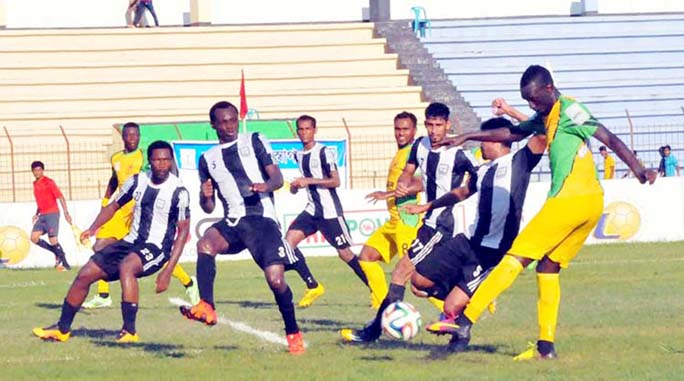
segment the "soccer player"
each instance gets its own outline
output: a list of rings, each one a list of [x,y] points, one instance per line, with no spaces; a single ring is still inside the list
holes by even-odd
[[[87,240],[99,227],[112,218],[118,209],[129,202],[134,202],[133,222],[127,235],[122,239],[96,252],[80,271],[72,284],[64,301],[60,318],[57,324],[44,328],[34,328],[32,333],[44,340],[67,341],[71,334],[71,326],[75,316],[88,293],[90,285],[100,279],[109,281],[120,280],[122,288],[122,306],[123,326],[118,336],[117,343],[133,343],[139,340],[135,324],[139,301],[138,278],[151,275],[162,269],[156,280],[156,293],[164,292],[168,287],[172,270],[180,257],[189,234],[190,227],[189,194],[178,177],[170,172],[173,165],[173,149],[166,141],[155,141],[148,148],[147,154],[151,167],[151,173],[142,172],[129,178],[113,201],[103,208],[89,228],[82,233],[81,240]]]
[[[112,196],[119,193],[127,180],[140,172],[145,165],[143,152],[139,147],[140,135],[139,124],[132,122],[127,122],[122,129],[122,138],[125,148],[111,156],[112,175],[108,183],[102,203],[102,209],[108,205]],[[96,241],[93,247],[94,252],[100,251],[109,245],[120,240],[128,234],[130,226],[133,220],[134,202],[129,202],[119,208],[111,219],[104,224],[96,233]],[[89,301],[85,302],[82,307],[87,309],[104,308],[112,305],[112,301],[108,282],[102,280],[97,282],[98,293]],[[178,263],[171,274],[182,283],[190,300],[194,304],[199,303],[199,291],[196,283]],[[175,162],[172,166],[172,173],[177,174]]]
[[[641,166],[634,155],[621,140],[595,119],[585,106],[571,98],[561,94],[555,86],[548,70],[540,66],[532,65],[523,73],[520,83],[521,95],[536,113],[531,119],[507,104],[504,99],[495,99],[492,104],[500,115],[505,114],[521,121],[516,132],[504,128],[500,129],[467,133],[455,138],[451,143],[459,144],[466,140],[493,141],[504,142],[520,140],[533,132],[546,134],[552,174],[551,187],[546,202],[538,213],[520,233],[505,256],[476,291],[463,313],[457,318],[455,340],[460,341],[459,347],[464,349],[470,339],[470,330],[488,304],[509,287],[524,268],[535,259],[539,261],[537,266],[539,338],[536,344],[516,357],[517,360],[557,358],[554,343],[560,296],[559,272],[569,265],[600,218],[603,210],[603,193],[587,141],[592,136],[602,142],[627,164],[641,183],[656,181],[656,173]]]
[[[36,180],[32,183],[37,206],[36,214],[32,218],[33,226],[30,238],[31,242],[46,250],[52,252],[55,256],[55,268],[59,271],[69,270],[70,266],[67,261],[64,251],[58,241],[60,211],[56,201],[58,200],[62,207],[66,221],[71,224],[72,220],[67,208],[65,199],[55,182],[44,174],[44,164],[40,161],[34,161],[31,165],[32,172]],[[49,235],[48,236],[49,243],[39,237],[45,234]]]
[[[303,145],[303,150],[296,153],[296,159],[302,176],[290,181],[290,190],[294,195],[301,189],[307,189],[308,202],[304,210],[297,216],[288,229],[285,239],[291,247],[298,251],[297,246],[305,238],[320,231],[329,244],[337,250],[339,256],[368,287],[368,281],[359,263],[359,258],[350,250],[351,242],[348,226],[344,217],[341,203],[336,191],[340,184],[340,180],[336,165],[337,159],[334,151],[315,141],[316,125],[316,119],[308,115],[302,115],[296,120],[297,134]],[[297,252],[298,261],[293,265],[307,283],[307,291],[299,303],[299,307],[308,307],[325,292],[322,284],[317,283],[306,266],[303,254]]]
[[[604,179],[615,179],[615,165],[616,167],[615,160],[609,154],[606,146],[603,145],[599,147],[600,154],[604,159]]]
[[[197,277],[201,299],[199,303],[191,307],[180,307],[181,313],[189,319],[199,321],[211,326],[216,324],[217,320],[214,304],[213,286],[216,273],[215,256],[220,253],[234,253],[247,249],[264,273],[267,282],[273,293],[283,319],[290,354],[302,354],[305,349],[302,335],[297,324],[291,291],[284,278],[284,264],[296,261],[291,249],[282,238],[275,210],[273,192],[283,186],[283,179],[279,168],[273,159],[269,142],[259,133],[238,134],[238,109],[229,102],[221,101],[212,106],[209,113],[211,123],[220,143],[201,155],[199,163],[200,189],[200,205],[205,213],[212,213],[216,205],[216,192],[224,209],[224,218],[207,229],[197,244]]]
[[[383,269],[378,262],[383,261],[388,264],[394,255],[401,257],[405,255],[412,241],[416,236],[420,219],[419,215],[400,213],[399,207],[411,204],[417,204],[419,198],[415,193],[402,197],[397,197],[395,193],[399,178],[407,162],[416,133],[417,119],[415,115],[405,111],[396,115],[394,119],[394,134],[398,150],[391,162],[387,179],[385,191],[376,191],[367,195],[366,199],[374,203],[380,200],[386,200],[390,219],[379,228],[368,238],[359,255],[359,263],[366,275],[371,293],[371,305],[377,309],[387,294],[388,289]],[[420,177],[414,177],[415,184],[411,188],[418,192],[422,191],[422,182]]]
[[[420,169],[428,202],[432,202],[465,183],[474,188],[477,177],[474,157],[460,147],[443,147],[447,132],[450,128],[448,107],[441,103],[432,103],[425,110],[425,124],[429,137],[421,137],[414,142],[407,162],[396,186],[395,193],[398,197],[404,197],[410,194],[415,194],[418,187],[412,180],[417,169]],[[423,217],[423,223],[408,251],[408,255],[401,258],[394,267],[388,293],[381,304],[374,320],[364,328],[360,330],[345,328],[340,331],[343,340],[350,342],[368,342],[377,340],[381,333],[381,316],[385,308],[394,301],[402,299],[405,291],[405,286],[415,269],[415,263],[445,241],[444,237],[451,237],[455,228],[455,220],[448,207],[439,203],[432,203],[433,209]]]

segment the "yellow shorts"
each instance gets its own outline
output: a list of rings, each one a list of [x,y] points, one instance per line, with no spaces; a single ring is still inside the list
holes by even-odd
[[[572,197],[549,198],[538,213],[520,233],[517,237],[508,253],[516,256],[538,260],[545,256],[557,263],[563,268],[567,268],[570,261],[575,257],[589,235],[597,224],[603,212],[603,194],[592,194]]]
[[[370,236],[366,242],[365,245],[373,248],[379,252],[384,262],[389,263],[393,256],[397,253],[400,257],[407,253],[408,249],[415,238],[420,225],[415,227],[407,225],[400,221],[394,221],[390,220],[385,223]]]
[[[96,238],[99,239],[115,238],[116,240],[120,240],[128,234],[131,223],[132,224],[134,203],[130,202],[118,209],[110,220],[100,227],[96,234]]]

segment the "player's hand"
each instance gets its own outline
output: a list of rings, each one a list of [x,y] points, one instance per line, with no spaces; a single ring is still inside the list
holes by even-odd
[[[67,212],[66,211],[64,216],[67,222],[71,225],[72,223],[72,219],[69,213]]]
[[[414,215],[420,214],[429,210],[430,206],[430,204],[424,204],[420,205],[414,204],[409,204],[402,207],[401,210],[405,213],[409,214]]]
[[[294,187],[298,189],[306,187],[308,185],[307,182],[306,178],[302,177],[300,177],[295,179],[290,183],[291,188],[292,187]]]
[[[409,195],[409,191],[410,191],[409,187],[401,183],[398,183],[396,187],[394,193],[395,197],[405,197]]]
[[[201,191],[203,196],[207,198],[210,198],[214,196],[214,190],[213,185],[210,179],[208,179],[203,183],[201,185]]]
[[[32,224],[34,224],[38,221],[39,217],[38,213],[37,215],[36,213],[32,218]]]
[[[167,290],[169,286],[172,271],[166,271],[166,269],[162,270],[164,271],[161,271],[156,280],[156,293],[161,293]]]
[[[642,185],[643,184],[647,182],[650,184],[653,184],[658,176],[657,172],[651,169],[646,169],[644,168],[638,175],[637,177]]]
[[[491,107],[492,105],[492,113],[496,116],[500,116],[507,115],[510,107],[506,101],[502,98],[495,98],[492,102]]]
[[[258,193],[264,193],[268,191],[268,187],[266,183],[255,183],[250,186],[250,190],[253,192]]]
[[[90,229],[86,229],[81,233],[80,238],[79,236],[81,242],[84,242],[89,241],[90,237],[93,235],[91,230]]]
[[[415,296],[422,298],[427,298],[429,295],[426,291],[418,289],[412,283],[411,285],[411,289]]]
[[[440,142],[432,145],[434,148],[439,147],[453,147],[460,146],[464,143],[465,143],[467,139],[464,135],[457,135],[457,136],[445,138]]]
[[[393,193],[381,191],[375,191],[365,196],[365,198],[367,202],[375,204],[376,202],[381,200],[385,200],[391,197]]]

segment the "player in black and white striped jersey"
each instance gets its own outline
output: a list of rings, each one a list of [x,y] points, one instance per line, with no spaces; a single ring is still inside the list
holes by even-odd
[[[291,224],[286,234],[286,239],[297,255],[298,260],[293,266],[307,284],[307,291],[299,303],[299,307],[308,307],[325,292],[323,286],[314,279],[310,272],[303,256],[297,245],[308,236],[320,231],[330,245],[336,248],[339,256],[368,287],[368,280],[359,263],[358,258],[351,250],[351,238],[336,189],[341,184],[337,168],[337,159],[335,151],[315,141],[316,125],[316,119],[308,115],[301,115],[296,122],[298,136],[303,145],[303,150],[296,153],[296,158],[300,171],[303,176],[290,181],[290,191],[294,194],[301,189],[306,189],[308,200],[306,207],[295,219]]]
[[[188,318],[210,325],[216,324],[217,318],[214,306],[213,284],[216,273],[215,256],[221,253],[237,253],[246,248],[263,271],[283,317],[290,353],[299,354],[305,350],[302,336],[296,321],[291,291],[284,278],[284,264],[296,261],[291,249],[282,238],[275,210],[273,192],[283,186],[282,175],[272,156],[270,144],[265,137],[257,133],[239,134],[238,112],[235,106],[228,102],[223,101],[215,104],[209,111],[212,128],[217,132],[219,144],[202,154],[199,164],[199,173],[201,185],[200,205],[206,213],[212,213],[216,206],[215,197],[217,192],[224,210],[224,218],[207,229],[197,244],[197,277],[201,301],[191,308],[181,307],[181,313]]]
[[[102,209],[90,227],[81,234],[81,240],[87,240],[97,229],[114,216],[115,212],[130,201],[134,203],[133,221],[128,234],[121,240],[115,242],[94,254],[86,265],[80,270],[63,303],[60,321],[54,326],[32,330],[36,336],[48,340],[66,341],[70,335],[70,328],[76,313],[87,296],[90,285],[100,280],[112,281],[120,278],[122,289],[122,312],[124,323],[117,341],[121,343],[129,343],[138,341],[135,325],[139,296],[137,278],[151,275],[162,269],[157,279],[157,292],[164,292],[168,287],[171,275],[181,255],[189,234],[189,194],[178,177],[170,173],[173,163],[173,151],[171,145],[162,141],[154,141],[148,148],[148,160],[151,166],[151,172],[142,172],[129,178],[114,201]]]
[[[414,143],[408,160],[395,191],[396,196],[402,197],[416,192],[416,184],[411,182],[416,171],[420,170],[428,203],[463,185],[474,189],[477,179],[476,162],[472,155],[460,147],[444,147],[441,143],[447,139],[446,135],[450,127],[448,107],[441,103],[432,103],[425,110],[425,125],[429,136],[417,139]],[[381,315],[385,308],[394,301],[403,299],[406,284],[415,270],[412,258],[427,252],[439,245],[443,238],[452,236],[455,222],[449,208],[445,206],[435,205],[431,211],[424,216],[422,225],[406,256],[402,257],[393,270],[389,290],[379,309],[375,319],[362,330],[344,328],[339,332],[345,341],[367,342],[377,340],[381,333]]]

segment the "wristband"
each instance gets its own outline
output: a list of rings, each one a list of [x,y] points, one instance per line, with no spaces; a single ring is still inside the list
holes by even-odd
[[[102,199],[101,205],[102,207],[106,207],[109,203],[110,199],[106,197]]]

